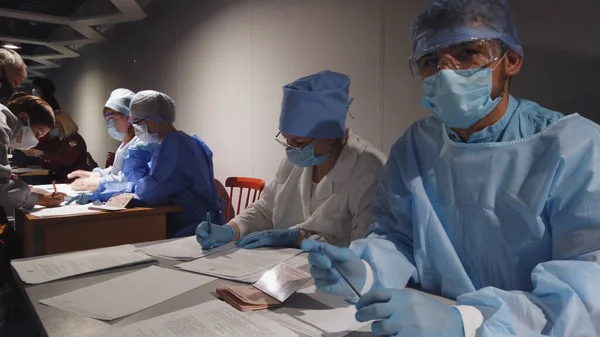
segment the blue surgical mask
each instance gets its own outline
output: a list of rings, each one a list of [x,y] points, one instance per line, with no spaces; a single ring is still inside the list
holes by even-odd
[[[123,141],[125,137],[125,133],[123,133],[117,130],[115,124],[115,120],[113,119],[108,119],[106,124],[108,135],[109,133],[110,137],[118,141]]]
[[[289,160],[295,165],[300,167],[304,167],[317,166],[322,164],[326,162],[330,155],[329,153],[319,156],[315,156],[313,144],[309,144],[301,148],[286,148],[286,154]]]
[[[158,132],[153,133],[149,133],[145,124],[138,124],[134,126],[136,136],[143,142],[150,144],[151,143],[157,143],[160,141]]]
[[[55,128],[56,129],[52,129],[49,133],[51,138],[60,138],[61,135],[60,130]]]
[[[472,126],[492,111],[502,99],[501,95],[495,99],[491,99],[492,85],[492,68],[478,68],[476,69],[454,70],[442,69],[435,75],[423,80],[423,104],[432,111],[433,115],[443,124],[453,128],[466,129]]]

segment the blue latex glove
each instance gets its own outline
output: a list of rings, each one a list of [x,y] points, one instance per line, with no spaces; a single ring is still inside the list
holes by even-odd
[[[210,249],[218,247],[222,245],[230,242],[234,239],[235,235],[234,231],[232,227],[228,225],[224,225],[222,226],[211,223],[204,221],[196,228],[196,239],[203,249]]]
[[[75,203],[79,205],[83,205],[91,202],[92,200],[91,201],[93,194],[92,192],[84,192],[73,198],[66,202],[66,205],[71,205],[69,204]]]
[[[366,279],[366,267],[360,258],[348,248],[338,247],[329,244],[307,239],[301,243],[301,249],[309,253],[308,259],[310,266],[310,271],[317,289],[325,292],[342,296],[348,299],[354,300],[358,299],[346,282],[340,275],[340,271],[359,293],[364,286]]]
[[[300,233],[299,229],[291,229],[289,230],[267,230],[256,232],[249,234],[237,242],[236,246],[247,249],[251,249],[268,246],[273,247],[290,247],[295,248],[297,247]]]
[[[461,316],[458,309],[430,298],[414,290],[408,289],[379,289],[373,290],[361,297],[356,305],[357,311],[355,317],[358,322],[377,321],[372,324],[372,331],[374,335],[379,336],[412,337],[431,336],[460,337],[464,336]]]

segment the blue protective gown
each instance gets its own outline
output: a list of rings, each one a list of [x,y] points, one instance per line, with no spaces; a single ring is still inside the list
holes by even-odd
[[[123,171],[126,176],[141,174],[144,166],[148,167],[149,173],[135,182],[123,183],[102,183],[94,194],[93,200],[107,201],[114,193],[133,192],[142,204],[153,205],[171,203],[182,207],[181,212],[167,214],[167,238],[193,235],[196,227],[199,223],[206,220],[207,211],[211,213],[211,219],[213,223],[224,224],[224,218],[220,211],[214,180],[212,152],[208,146],[199,138],[195,136],[190,136],[181,131],[168,133],[153,153],[149,166],[145,160],[144,152],[130,152],[130,158],[126,159]]]
[[[512,98],[507,113],[497,124],[479,133],[467,143],[451,140],[452,134],[433,117],[416,122],[393,147],[372,207],[375,223],[365,237],[352,243],[351,249],[370,265],[374,273],[374,287],[404,288],[410,280],[429,292],[456,299],[458,304],[474,306],[482,312],[485,320],[477,336],[600,336],[600,129],[598,125],[578,115],[563,117],[532,102]]]

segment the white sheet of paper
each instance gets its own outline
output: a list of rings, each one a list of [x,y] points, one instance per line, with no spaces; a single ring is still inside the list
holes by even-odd
[[[66,216],[86,214],[96,213],[100,213],[101,211],[89,209],[89,205],[82,205],[73,204],[69,205],[65,205],[58,207],[52,208],[40,207],[36,207],[28,212],[37,217],[42,218],[62,216]]]
[[[355,320],[355,315],[356,311],[355,306],[347,303],[342,298],[322,293],[316,293],[316,289],[313,285],[298,292],[308,295],[314,302],[314,309],[303,309],[305,306],[300,309],[295,308],[293,302],[288,303],[288,306],[279,308],[272,311],[261,311],[260,314],[276,321],[280,324],[293,330],[312,337],[326,336],[331,337],[335,336],[338,337],[345,336],[352,332],[357,330],[371,323],[360,323]]]
[[[23,282],[30,284],[38,284],[51,281],[96,271],[148,262],[157,260],[142,253],[137,252],[133,245],[123,245],[119,246],[78,252],[27,260],[15,260],[10,263],[15,269]]]
[[[209,250],[203,250],[201,246],[197,241],[195,236],[174,240],[167,242],[138,248],[138,251],[142,252],[148,255],[165,258],[184,261],[189,261],[235,248],[235,244],[234,242]]]
[[[169,269],[153,266],[103,282],[48,299],[40,300],[40,303],[96,319],[109,321],[129,315],[162,302],[215,280],[211,277]]]
[[[247,280],[250,276],[253,281],[248,283],[254,283],[261,277],[264,272],[278,264],[287,260],[303,252],[298,249],[289,248],[277,249],[262,248],[254,249],[241,249],[235,248],[203,258],[177,265],[176,267],[189,271],[225,279],[236,280]]]
[[[225,302],[214,300],[199,305],[115,329],[97,337],[219,337],[298,337],[298,335],[267,318],[255,312],[240,312],[230,306]]]

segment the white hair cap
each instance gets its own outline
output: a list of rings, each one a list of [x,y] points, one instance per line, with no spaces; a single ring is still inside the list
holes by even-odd
[[[136,119],[150,120],[158,122],[171,123],[175,122],[176,108],[174,100],[166,94],[152,90],[145,90],[137,93],[132,99],[130,108],[131,114],[131,118]]]

